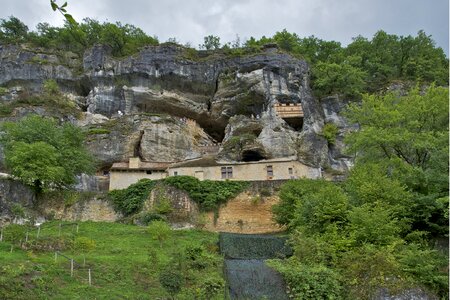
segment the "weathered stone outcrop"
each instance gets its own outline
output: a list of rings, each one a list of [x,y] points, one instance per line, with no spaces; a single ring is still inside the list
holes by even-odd
[[[211,144],[214,142],[195,122],[191,120],[163,115],[158,116],[138,115],[131,115],[129,116],[117,117],[102,123],[100,127],[95,126],[88,138],[87,145],[89,149],[94,155],[101,165],[106,166],[118,161],[126,161],[129,157],[138,156],[147,161],[164,162],[172,162],[201,157],[201,147]]]
[[[0,85],[9,87],[7,93],[0,96],[4,104],[16,99],[42,90],[42,83],[47,79],[56,79],[61,89],[78,106],[79,114],[58,114],[58,118],[68,120],[89,129],[104,128],[103,132],[91,130],[88,145],[100,162],[100,167],[106,167],[117,161],[125,160],[138,154],[142,159],[152,161],[173,161],[199,157],[201,146],[223,140],[223,145],[250,127],[255,129],[253,141],[244,143],[240,152],[223,147],[220,155],[221,159],[238,160],[294,156],[307,165],[327,167],[346,172],[352,159],[342,154],[342,134],[348,127],[340,116],[341,102],[332,105],[329,98],[319,102],[312,94],[309,84],[309,67],[306,62],[271,48],[257,54],[234,57],[223,52],[199,51],[193,53],[188,49],[171,44],[164,44],[159,46],[148,46],[135,55],[119,59],[112,57],[110,47],[98,45],[85,52],[83,59],[70,52],[47,52],[42,49],[30,49],[23,46],[0,45]],[[304,115],[302,128],[294,128],[276,115],[274,103],[301,103]],[[329,145],[320,134],[325,122],[338,122],[340,130],[336,145]],[[14,110],[14,118],[19,118],[38,109],[37,113],[45,115],[52,111],[25,105]],[[195,120],[198,125],[196,135],[179,121],[185,118]]]

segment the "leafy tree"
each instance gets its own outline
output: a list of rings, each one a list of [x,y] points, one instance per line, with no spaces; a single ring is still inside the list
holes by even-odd
[[[164,241],[165,240],[171,236],[172,231],[170,227],[165,221],[155,220],[150,223],[148,227],[148,231],[153,238],[158,240],[161,248]]]
[[[14,16],[10,16],[9,19],[0,19],[0,40],[4,40],[8,42],[18,42],[26,40],[28,33],[28,27],[24,23]]]
[[[1,139],[5,147],[5,155],[6,165],[10,170],[12,175],[17,177],[26,184],[32,186],[37,193],[52,188],[68,188],[76,182],[75,176],[82,173],[90,173],[93,169],[93,160],[88,152],[83,146],[84,134],[80,129],[69,123],[58,125],[55,120],[34,115],[22,119],[22,120],[16,123],[8,122],[4,123],[2,127],[4,133]]]
[[[212,50],[219,49],[220,47],[220,37],[211,35],[207,35],[209,36],[204,37],[204,43],[201,45],[200,46],[201,49]]]
[[[364,91],[365,85],[364,79],[366,75],[364,71],[347,63],[337,64],[339,63],[318,62],[313,69],[314,82],[313,87],[319,91],[319,95],[322,96],[335,93],[339,93],[349,97],[354,97],[359,95]]]
[[[347,139],[349,150],[355,154],[359,163],[366,163],[371,162],[383,165],[387,173],[393,178],[405,185],[414,193],[414,201],[411,206],[413,214],[413,228],[439,234],[448,232],[447,221],[442,209],[442,197],[448,197],[448,89],[431,86],[421,93],[418,87],[412,89],[406,96],[399,96],[393,93],[389,93],[383,96],[367,95],[363,98],[362,105],[350,105],[348,116],[351,121],[360,124],[361,130],[350,134]]]

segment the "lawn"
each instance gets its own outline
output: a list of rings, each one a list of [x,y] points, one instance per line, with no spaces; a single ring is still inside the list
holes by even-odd
[[[147,228],[116,223],[86,222],[78,222],[78,234],[75,225],[55,221],[42,224],[38,240],[36,228],[29,232],[28,241],[23,249],[19,248],[20,240],[24,241],[28,227],[16,225],[5,227],[3,233],[3,240],[0,244],[0,299],[169,299],[170,295],[161,285],[159,276],[162,271],[168,269],[175,270],[182,275],[181,291],[176,295],[176,299],[223,299],[225,290],[223,282],[223,258],[218,251],[218,234],[197,230],[174,230],[162,243],[151,236]],[[62,255],[74,259],[74,274],[71,278],[71,261]],[[88,269],[91,270],[92,286],[88,282]],[[55,262],[55,252],[59,249],[59,254]],[[83,267],[83,256],[87,259]],[[63,224],[60,235],[60,224]],[[12,253],[10,247],[14,245]]]

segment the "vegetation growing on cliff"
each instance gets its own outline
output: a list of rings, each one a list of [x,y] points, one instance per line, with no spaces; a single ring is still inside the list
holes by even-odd
[[[346,48],[336,41],[325,41],[313,36],[303,38],[285,30],[275,33],[272,37],[250,38],[242,43],[239,38],[231,43],[225,43],[221,46],[219,37],[211,35],[206,36],[201,47],[210,51],[201,54],[189,46],[184,47],[184,58],[196,60],[221,55],[234,57],[262,53],[266,44],[276,44],[280,50],[299,58],[306,59],[312,66],[312,88],[319,97],[337,93],[350,97],[360,97],[361,93],[379,91],[395,80],[410,81],[418,81],[426,83],[436,82],[437,85],[448,86],[448,59],[442,49],[435,46],[433,39],[423,31],[419,31],[416,36],[397,36],[380,30],[370,39],[358,35]],[[2,19],[0,23],[0,42],[9,43],[28,43],[37,46],[76,52],[81,56],[85,50],[100,42],[110,47],[114,56],[123,56],[135,54],[145,45],[158,45],[157,37],[150,37],[139,28],[129,24],[102,22],[87,18],[79,23],[66,22],[63,27],[55,27],[45,23],[39,23],[35,31],[30,31],[26,25],[14,16],[7,19]]]
[[[93,160],[91,156],[83,146],[84,134],[79,128],[69,123],[65,123],[60,125],[53,119],[32,115],[21,120],[15,123],[11,122],[7,122],[2,125],[3,134],[1,140],[5,148],[5,160],[7,168],[11,171],[11,174],[19,179],[24,183],[32,187],[38,193],[44,190],[59,188],[68,188],[75,183],[75,176],[84,173],[89,173],[93,171]]]
[[[288,226],[295,255],[285,261],[278,261],[271,264],[284,275],[294,296],[302,300],[307,293],[313,299],[321,298],[324,290],[328,289],[344,298],[365,299],[378,292],[378,288],[387,288],[394,293],[398,290],[416,287],[431,291],[444,299],[448,297],[448,272],[446,268],[448,256],[433,249],[434,238],[448,235],[448,89],[432,87],[423,92],[416,87],[405,96],[390,94],[383,96],[365,96],[361,105],[352,105],[347,117],[361,125],[361,130],[351,133],[347,139],[350,149],[357,154],[356,164],[345,183],[338,185],[328,181],[306,180],[291,181],[283,186],[280,193],[281,203],[274,208],[276,222]],[[315,281],[311,278],[322,278]]]
[[[196,178],[189,176],[172,176],[160,181],[161,182],[187,192],[193,201],[197,203],[201,210],[209,211],[217,209],[221,205],[244,190],[247,186],[247,182],[233,181],[215,181],[207,180],[201,181]],[[116,209],[126,216],[132,215],[141,211],[144,203],[148,198],[157,181],[152,181],[148,179],[141,179],[141,180],[125,189],[110,191],[109,195],[113,202]],[[151,218],[157,217],[153,215]]]

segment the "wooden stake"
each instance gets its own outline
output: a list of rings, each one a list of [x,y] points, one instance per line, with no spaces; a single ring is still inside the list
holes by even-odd
[[[13,245],[11,245],[10,253],[11,252],[12,254],[13,250]]]
[[[28,230],[26,233],[25,242],[28,242],[28,234],[29,236]]]
[[[79,231],[79,225],[77,223],[76,229],[76,233],[80,232]]]
[[[71,259],[71,277],[73,277],[74,263],[73,259]]]
[[[54,256],[55,263],[57,260],[57,255],[58,257],[57,252],[55,252],[55,258]]]
[[[3,226],[0,231],[0,243],[3,239]]]
[[[61,222],[59,225],[59,236],[61,236]]]
[[[91,286],[91,269],[88,269],[88,276],[89,286]]]
[[[39,225],[38,228],[36,239],[38,239],[40,234],[40,230],[41,228]]]

